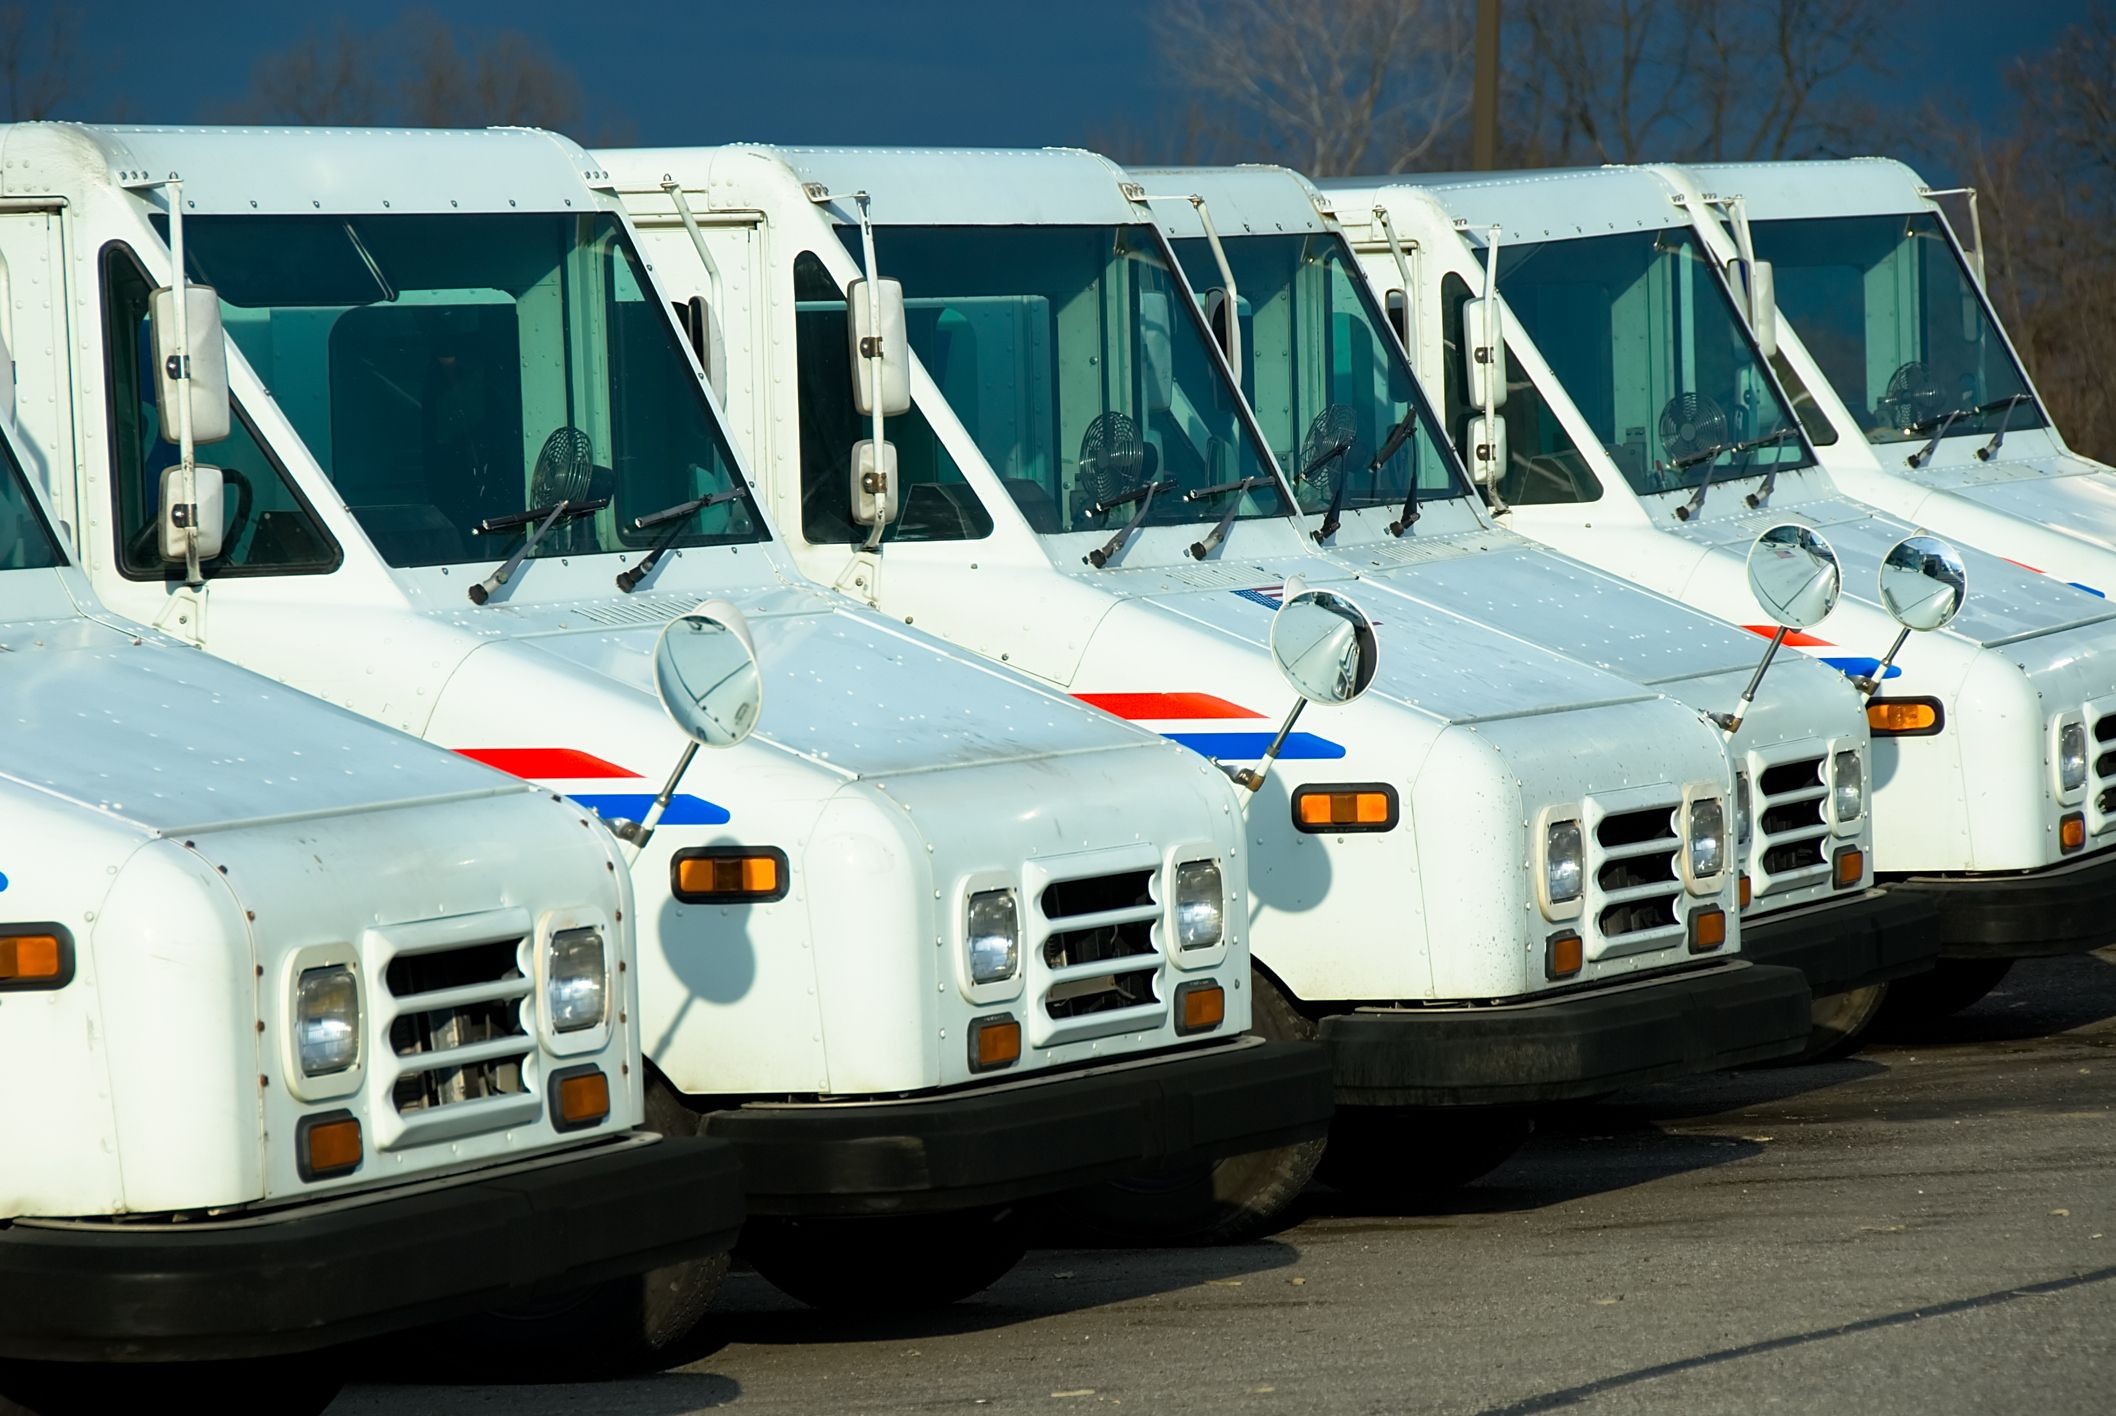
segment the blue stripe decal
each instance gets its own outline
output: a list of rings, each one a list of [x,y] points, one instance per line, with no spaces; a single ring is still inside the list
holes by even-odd
[[[1237,761],[1261,759],[1275,734],[1271,732],[1209,732],[1205,733],[1166,733],[1166,737],[1207,757]],[[1290,733],[1280,751],[1281,758],[1292,760],[1331,760],[1344,758],[1347,752],[1342,745],[1307,733]]]
[[[1282,606],[1282,599],[1277,595],[1263,590],[1246,588],[1232,591],[1233,594],[1269,609],[1276,610]]]
[[[2106,599],[2106,593],[2090,586],[2077,582],[2066,582],[2072,587],[2099,598]]]
[[[1876,658],[1850,656],[1846,657],[1816,656],[1824,663],[1848,676],[1871,676],[1881,662]],[[1886,680],[1900,677],[1903,672],[1899,665],[1891,664],[1882,678]]]
[[[731,814],[719,805],[687,793],[678,793],[672,797],[658,824],[669,826],[715,826],[729,823]],[[577,794],[571,794],[571,799],[607,820],[642,820],[654,801],[654,793],[626,794]]]

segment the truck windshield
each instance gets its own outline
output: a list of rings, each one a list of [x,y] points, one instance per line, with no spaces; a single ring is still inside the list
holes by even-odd
[[[1988,436],[2002,425],[2013,430],[2045,426],[2042,410],[2027,395],[2028,384],[1937,213],[1784,220],[1751,223],[1757,257],[1773,262],[1780,310],[1873,444],[1928,438],[1936,420],[1961,409],[1948,432]]]
[[[1417,476],[1421,501],[1467,494],[1468,490],[1394,336],[1386,332],[1367,288],[1340,236],[1330,232],[1223,237],[1223,248],[1236,284],[1243,359],[1242,385],[1305,513],[1328,508],[1340,477],[1350,477],[1339,503],[1342,509],[1402,505],[1412,475]],[[1225,284],[1209,241],[1200,236],[1173,243],[1193,288],[1208,293]],[[1368,465],[1405,418],[1413,419],[1412,433],[1380,468]]]
[[[1761,359],[1711,260],[1687,227],[1501,247],[1499,291],[1628,482],[1642,495],[1692,488],[1709,476],[1714,482],[1808,466],[1813,462],[1777,383]]]
[[[521,531],[479,534],[478,523],[565,501],[611,499],[604,511],[555,526],[533,552],[539,556],[623,552],[655,542],[668,526],[634,527],[634,519],[733,488],[736,466],[673,328],[619,222],[608,213],[408,214],[285,217],[201,216],[186,219],[187,261],[193,277],[218,288],[228,331],[384,558],[396,567],[481,562],[504,557]],[[678,547],[764,540],[765,526],[746,492],[691,513]]]
[[[1276,482],[1195,498],[1186,495],[1274,474],[1220,368],[1180,275],[1171,269],[1154,227],[886,227],[875,232],[881,272],[904,285],[913,348],[1032,529],[1041,534],[1116,530],[1132,518],[1149,483],[1170,484],[1150,500],[1142,525],[1217,522],[1236,498],[1238,519],[1285,514]],[[857,253],[858,232],[844,235]]]
[[[11,446],[0,438],[0,570],[48,569],[65,563],[65,557],[30,490]]]

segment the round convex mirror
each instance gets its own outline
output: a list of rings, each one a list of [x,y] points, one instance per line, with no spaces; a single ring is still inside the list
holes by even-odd
[[[1838,601],[1842,585],[1841,565],[1827,541],[1809,527],[1785,524],[1767,530],[1757,538],[1747,557],[1747,578],[1755,599],[1776,624],[1796,629],[1811,627],[1826,618]]]
[[[1885,609],[1904,627],[1918,632],[1941,629],[1956,617],[1966,598],[1966,568],[1958,551],[1949,542],[1927,535],[1913,535],[1897,543],[1884,557],[1878,575],[1879,597]]]
[[[1272,655],[1281,673],[1304,699],[1338,705],[1353,700],[1369,686],[1376,668],[1378,650],[1371,622],[1353,601],[1332,592],[1305,589],[1285,601],[1273,619],[1270,641]]]
[[[728,747],[743,741],[754,728],[762,702],[761,674],[746,624],[735,607],[717,601],[667,624],[654,653],[656,686],[667,713],[689,736],[705,746]]]

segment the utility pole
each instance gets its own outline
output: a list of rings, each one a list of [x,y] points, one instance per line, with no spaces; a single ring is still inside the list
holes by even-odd
[[[1478,170],[1490,170],[1496,167],[1498,159],[1498,109],[1500,25],[1500,0],[1477,0],[1472,128],[1472,166]]]

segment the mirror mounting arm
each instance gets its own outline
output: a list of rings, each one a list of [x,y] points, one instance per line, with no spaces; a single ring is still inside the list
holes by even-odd
[[[1259,790],[1308,701],[1305,697],[1298,698],[1255,768],[1228,769],[1222,766],[1233,781],[1253,794]]]
[[[1788,635],[1789,627],[1781,624],[1777,628],[1758,665],[1731,714],[1715,713],[1708,715],[1711,721],[1730,736],[1738,731],[1752,706],[1761,683],[1776,654]]]
[[[674,769],[640,821],[620,821],[610,824],[611,831],[619,839],[642,849],[650,839],[684,775],[698,752],[700,744],[693,739],[683,750]]]
[[[1876,692],[1880,684],[1886,677],[1894,659],[1907,641],[1912,630],[1909,625],[1904,625],[1889,648],[1870,673],[1852,676],[1850,682],[1868,699]]]

